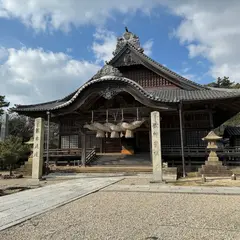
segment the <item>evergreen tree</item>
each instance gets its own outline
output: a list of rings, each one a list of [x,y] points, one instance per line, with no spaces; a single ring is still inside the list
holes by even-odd
[[[223,78],[219,77],[218,77],[216,82],[213,82],[206,85],[210,87],[221,88],[238,88],[240,87],[238,83],[236,85],[235,82],[231,82],[229,78],[229,77],[224,76]]]
[[[0,94],[0,115],[2,115],[4,111],[3,110],[2,108],[7,107],[9,106],[9,102],[6,102],[5,100],[5,96],[1,96]]]
[[[0,143],[0,157],[5,163],[5,164],[9,166],[10,175],[12,175],[12,173],[13,165],[17,163],[18,160],[26,154],[29,150],[29,146],[22,143],[22,139],[18,137],[13,136],[9,136],[8,138],[1,142]]]

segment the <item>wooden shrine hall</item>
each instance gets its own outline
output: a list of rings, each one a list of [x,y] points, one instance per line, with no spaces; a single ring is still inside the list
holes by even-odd
[[[194,158],[198,158],[203,161],[206,157],[206,144],[202,139],[211,130],[217,127],[240,111],[240,90],[228,90],[205,87],[181,76],[145,55],[138,37],[127,29],[122,37],[118,37],[116,48],[113,54],[113,58],[102,67],[92,78],[88,80],[73,93],[59,100],[32,105],[15,105],[12,111],[35,118],[40,117],[59,124],[59,146],[55,149],[46,149],[46,157],[74,157],[81,160],[83,165],[92,163],[99,164],[110,164],[120,156],[128,156],[129,164],[133,158],[135,162],[150,158],[151,148],[150,115],[151,111],[159,111],[161,118],[161,142],[162,154],[164,161],[184,164]],[[120,161],[127,165],[128,161],[122,157]],[[105,163],[103,157],[108,158]]]

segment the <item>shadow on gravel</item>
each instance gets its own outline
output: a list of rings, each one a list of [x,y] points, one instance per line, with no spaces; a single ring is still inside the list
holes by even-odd
[[[4,189],[0,189],[0,197],[3,196],[19,192],[26,190],[33,189],[30,187],[25,187],[17,186],[15,187],[9,187]]]

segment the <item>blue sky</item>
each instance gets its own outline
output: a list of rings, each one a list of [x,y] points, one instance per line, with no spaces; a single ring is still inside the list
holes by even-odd
[[[235,82],[239,81],[237,54],[239,50],[232,49],[233,43],[237,41],[240,34],[238,29],[233,26],[232,35],[227,26],[218,25],[222,20],[221,16],[215,11],[214,6],[208,6],[198,1],[189,2],[184,0],[171,5],[165,1],[155,0],[148,1],[142,0],[129,2],[124,0],[122,5],[106,0],[89,2],[84,0],[78,2],[71,0],[62,5],[57,4],[55,0],[26,0],[23,6],[16,0],[0,0],[0,85],[2,93],[10,100],[12,104],[21,103],[25,104],[48,101],[63,97],[73,91],[92,76],[103,64],[105,60],[109,59],[114,48],[117,36],[121,36],[125,26],[139,37],[142,45],[146,48],[145,52],[158,62],[165,65],[172,70],[196,82],[204,84],[215,80],[217,76],[230,76]],[[239,7],[238,1],[234,1],[235,9]],[[225,10],[228,5],[219,5]],[[229,35],[232,36],[229,44]]]

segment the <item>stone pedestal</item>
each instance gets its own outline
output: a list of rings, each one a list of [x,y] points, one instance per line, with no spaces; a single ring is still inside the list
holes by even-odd
[[[36,120],[35,118],[34,135],[33,153],[32,164],[32,179],[38,179],[38,180],[42,178],[43,162],[43,157],[44,139],[44,122],[42,118],[37,118]]]
[[[153,111],[155,112],[151,112],[151,154],[152,158],[153,174],[153,180],[150,182],[163,182],[162,165],[161,143],[160,128],[160,113],[157,111]]]
[[[208,142],[207,149],[210,149],[210,151],[207,162],[206,160],[205,163],[205,165],[202,165],[202,167],[198,169],[199,176],[200,175],[204,174],[206,176],[231,176],[232,174],[233,173],[229,170],[228,170],[226,166],[222,166],[222,163],[219,159],[217,155],[216,151],[218,148],[217,141],[221,139],[221,137],[217,136],[212,130],[203,140],[207,141]]]
[[[208,177],[221,176],[231,176],[232,174],[233,173],[229,170],[228,170],[227,166],[223,166],[221,161],[205,161],[205,165],[202,165],[202,167],[198,169],[199,176],[203,174]]]

